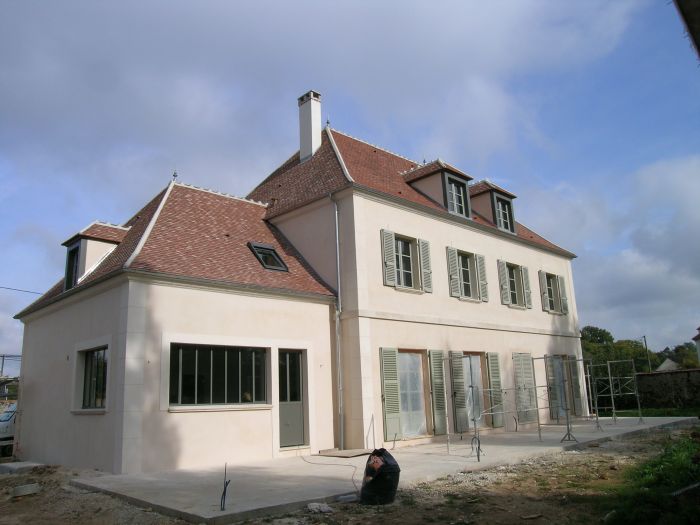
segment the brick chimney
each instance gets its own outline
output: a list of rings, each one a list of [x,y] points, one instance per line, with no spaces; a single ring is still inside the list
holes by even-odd
[[[308,159],[317,151],[321,144],[321,135],[322,131],[321,122],[321,94],[312,90],[298,98],[299,114],[300,144],[300,161],[302,162]]]

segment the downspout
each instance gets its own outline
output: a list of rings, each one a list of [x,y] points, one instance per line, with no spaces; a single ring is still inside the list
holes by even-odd
[[[336,265],[336,276],[337,280],[335,308],[335,337],[337,372],[338,376],[337,380],[338,388],[338,412],[339,418],[340,450],[344,450],[344,413],[343,390],[342,364],[341,357],[341,339],[340,318],[342,310],[341,280],[340,269],[339,229],[339,220],[338,205],[331,192],[328,196],[334,205],[335,241]]]

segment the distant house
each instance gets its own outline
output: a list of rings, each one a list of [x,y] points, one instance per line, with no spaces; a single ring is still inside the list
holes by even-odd
[[[656,370],[658,372],[664,372],[678,370],[682,367],[679,364],[667,357],[659,366]]]
[[[354,448],[421,442],[447,432],[468,432],[474,424],[507,429],[537,421],[536,383],[548,391],[551,408],[540,417],[559,417],[567,404],[574,414],[586,413],[580,340],[571,265],[574,255],[516,221],[516,195],[488,181],[474,183],[468,174],[440,159],[421,164],[322,125],[320,94],[311,91],[299,99],[300,148],[243,199],[173,181],[122,226],[95,222],[66,240],[65,277],[17,316],[25,324],[18,451],[24,458],[122,473],[195,467],[312,453],[333,447]]]

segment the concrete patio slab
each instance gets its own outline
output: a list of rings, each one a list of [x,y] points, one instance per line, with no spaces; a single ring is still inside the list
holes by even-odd
[[[360,488],[366,456],[346,458],[314,456],[299,456],[246,465],[228,466],[228,479],[232,480],[228,488],[225,511],[219,510],[224,481],[224,468],[188,470],[132,475],[107,475],[94,478],[72,480],[73,484],[82,488],[106,492],[141,506],[197,523],[226,523],[264,514],[273,514],[299,508],[310,502],[329,502],[342,495],[352,494]],[[618,418],[616,423],[608,418],[600,420],[601,431],[592,420],[572,424],[572,435],[577,441],[561,441],[567,431],[564,425],[543,426],[541,442],[536,429],[509,432],[483,431],[480,436],[482,452],[478,461],[471,435],[451,436],[448,455],[448,440],[423,445],[399,447],[391,451],[401,467],[401,487],[420,481],[428,481],[460,472],[478,470],[498,465],[516,463],[531,457],[578,447],[660,427],[680,427],[698,424],[698,418],[646,418],[642,424],[637,418]]]

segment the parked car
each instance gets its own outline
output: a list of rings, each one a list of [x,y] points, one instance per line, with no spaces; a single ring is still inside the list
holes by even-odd
[[[12,455],[13,442],[17,407],[16,402],[8,406],[0,415],[0,456],[8,456]]]

